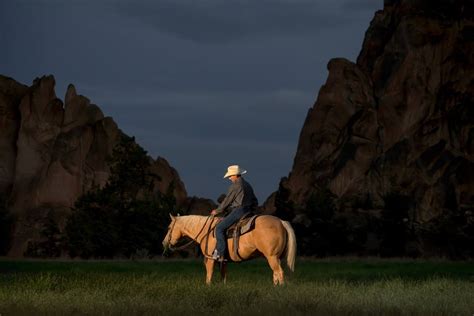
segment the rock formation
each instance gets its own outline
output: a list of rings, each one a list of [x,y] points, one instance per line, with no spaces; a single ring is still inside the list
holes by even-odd
[[[121,132],[111,117],[104,117],[101,110],[85,97],[77,94],[73,84],[68,87],[64,103],[55,96],[55,79],[51,76],[36,79],[31,87],[26,87],[7,77],[0,76],[0,193],[8,197],[10,208],[16,220],[13,236],[13,242],[9,255],[14,256],[22,256],[28,242],[36,239],[48,213],[54,209],[54,218],[63,226],[66,217],[77,198],[92,188],[105,186],[109,175],[107,160],[119,138]],[[163,193],[168,192],[170,185],[179,206],[187,203],[187,195],[184,185],[175,169],[171,167],[165,159],[159,158],[152,162],[152,172],[159,176],[160,180],[155,187]]]
[[[293,167],[288,177],[282,179],[279,190],[267,204],[267,209],[286,208],[294,220],[308,213],[313,195],[327,189],[335,195],[337,213],[362,217],[366,214],[380,218],[383,211],[394,207],[407,229],[415,227],[413,237],[417,254],[442,254],[453,245],[440,246],[437,242],[421,236],[421,231],[428,232],[434,223],[440,223],[448,217],[454,220],[459,229],[468,229],[471,239],[474,207],[474,2],[466,0],[386,0],[383,10],[377,12],[366,34],[362,49],[356,63],[340,58],[331,60],[328,65],[329,74],[326,83],[321,87],[316,103],[309,111],[301,132]]]

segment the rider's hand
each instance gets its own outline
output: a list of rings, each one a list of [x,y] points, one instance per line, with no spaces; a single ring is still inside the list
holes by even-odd
[[[215,209],[211,211],[211,215],[217,215],[217,210]]]

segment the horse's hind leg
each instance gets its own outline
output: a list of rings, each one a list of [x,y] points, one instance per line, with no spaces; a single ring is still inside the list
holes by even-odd
[[[280,263],[280,259],[276,256],[269,256],[267,257],[266,257],[270,266],[273,271],[273,281],[274,285],[283,285],[284,283],[284,272],[282,268]]]

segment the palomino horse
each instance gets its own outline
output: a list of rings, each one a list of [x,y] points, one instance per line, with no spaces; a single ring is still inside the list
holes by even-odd
[[[284,272],[280,263],[280,258],[284,257],[290,270],[294,272],[294,267],[296,252],[296,240],[294,231],[289,222],[283,221],[276,217],[268,215],[263,215],[256,218],[255,223],[255,228],[251,231],[241,236],[239,242],[238,253],[241,258],[236,257],[234,253],[234,247],[232,239],[228,239],[228,253],[232,261],[238,261],[247,260],[257,256],[262,255],[266,258],[273,272],[273,282],[275,285],[284,283]],[[207,272],[206,281],[207,285],[211,283],[215,261],[211,259],[210,253],[216,248],[216,240],[212,233],[213,229],[218,222],[218,218],[206,216],[191,215],[185,216],[172,216],[170,213],[171,221],[167,234],[163,241],[164,250],[176,244],[181,237],[188,237],[198,243],[204,256],[204,262]],[[224,281],[226,276],[226,269],[221,270]]]

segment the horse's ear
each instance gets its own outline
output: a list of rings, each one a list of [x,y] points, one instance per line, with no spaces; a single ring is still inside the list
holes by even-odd
[[[173,219],[174,221],[174,217],[170,212],[169,215],[172,221]]]

